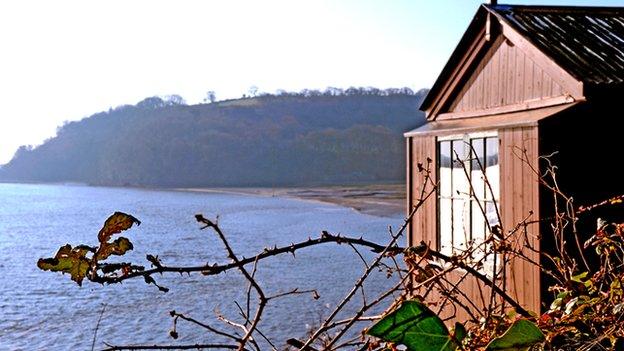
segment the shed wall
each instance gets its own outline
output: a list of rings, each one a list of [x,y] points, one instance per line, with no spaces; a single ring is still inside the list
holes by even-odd
[[[513,127],[499,130],[499,150],[501,177],[501,205],[500,210],[503,230],[509,232],[525,219],[537,220],[539,212],[539,184],[531,166],[537,169],[538,153],[538,127]],[[451,308],[452,304],[448,300],[445,304],[446,308],[442,309],[439,305],[432,305],[432,309],[444,319],[462,321],[473,319],[483,307],[489,304],[490,288],[460,270],[447,275],[448,280],[443,286],[447,289],[453,289],[454,299],[467,306],[471,306],[473,313]],[[529,310],[540,312],[540,273],[538,268],[523,260],[516,259],[510,262],[498,285],[505,290],[522,305]],[[416,189],[422,184],[422,176],[416,172],[418,162],[423,162],[428,157],[432,159],[435,167],[436,143],[435,136],[415,136],[408,138],[408,207],[415,205],[420,194]],[[416,213],[410,226],[409,243],[414,246],[424,240],[433,248],[438,248],[437,196],[428,201],[422,209]],[[535,250],[539,250],[539,227],[535,224],[520,226],[511,239],[514,246],[523,249],[525,236]],[[430,302],[443,301],[438,293],[432,291],[427,298]],[[539,255],[535,252],[524,250],[526,255],[532,260],[539,263]],[[525,160],[519,157],[524,155]],[[456,282],[461,282],[455,287]]]
[[[503,229],[507,232],[517,228],[511,241],[515,248],[522,249],[525,255],[534,262],[539,262],[539,253],[540,248],[538,223],[519,225],[525,221],[535,221],[539,218],[540,208],[539,193],[540,185],[538,176],[535,172],[538,168],[539,147],[538,132],[538,127],[518,127],[499,130],[500,146],[501,184],[501,217]],[[539,268],[533,264],[521,259],[515,259],[508,265],[506,281],[509,294],[528,310],[539,312],[541,301],[540,289],[541,281]],[[526,240],[535,251],[524,248]]]
[[[435,170],[436,160],[436,141],[434,136],[424,136],[422,137],[411,137],[407,139],[408,145],[408,161],[407,159],[408,171],[407,177],[408,188],[407,193],[408,205],[407,210],[409,214],[413,206],[419,202],[421,195],[425,178],[425,173],[417,171],[419,162],[426,167],[428,157],[432,161],[430,165],[431,174],[430,176],[435,182],[436,176]],[[437,203],[435,194],[428,199],[414,215],[409,227],[408,240],[408,245],[416,245],[423,241],[435,247],[437,236]],[[430,183],[424,190],[429,191],[433,188]]]

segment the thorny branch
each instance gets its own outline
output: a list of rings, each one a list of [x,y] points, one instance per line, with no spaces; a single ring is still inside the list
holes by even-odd
[[[349,334],[357,323],[379,320],[383,315],[366,316],[367,312],[392,298],[388,311],[403,301],[418,296],[426,299],[434,289],[441,295],[436,303],[440,312],[450,307],[453,312],[452,317],[462,308],[474,323],[489,323],[505,313],[505,305],[511,306],[520,316],[534,318],[507,290],[505,280],[506,266],[511,259],[520,259],[530,263],[551,276],[563,286],[579,269],[565,249],[564,231],[570,227],[576,235],[576,215],[623,200],[624,195],[590,206],[574,208],[572,198],[566,196],[560,191],[555,177],[555,167],[551,165],[543,175],[533,168],[542,183],[553,193],[556,209],[552,227],[555,234],[559,259],[544,253],[554,264],[555,270],[548,269],[526,252],[539,252],[532,246],[529,229],[531,212],[521,221],[505,231],[493,190],[486,177],[484,166],[476,160],[494,203],[499,224],[492,225],[486,221],[488,232],[482,240],[469,242],[466,249],[446,254],[423,242],[411,247],[403,247],[397,244],[425,202],[436,196],[438,184],[431,177],[432,160],[428,160],[426,165],[418,164],[423,179],[418,198],[398,232],[389,231],[389,241],[385,244],[379,244],[360,238],[336,235],[323,231],[320,237],[281,247],[266,248],[254,256],[246,258],[237,256],[219,225],[200,214],[196,215],[197,221],[215,233],[223,244],[229,263],[191,266],[167,266],[157,256],[147,255],[147,260],[153,265],[151,269],[126,263],[110,264],[99,262],[94,273],[88,277],[91,281],[103,284],[120,283],[129,279],[140,278],[166,292],[167,288],[158,285],[152,276],[167,273],[200,273],[206,277],[237,269],[246,278],[245,304],[235,303],[243,320],[239,322],[218,313],[216,318],[235,331],[226,331],[175,311],[170,312],[173,321],[172,338],[177,338],[176,327],[178,320],[190,323],[216,336],[228,339],[231,343],[168,345],[134,345],[118,346],[107,344],[106,350],[226,349],[241,350],[260,350],[259,337],[275,351],[279,348],[259,327],[268,303],[285,296],[306,294],[318,299],[317,290],[301,290],[297,288],[267,296],[256,277],[259,261],[283,254],[294,255],[296,251],[328,243],[348,245],[363,263],[364,271],[344,297],[318,327],[312,330],[304,342],[294,337],[285,342],[301,350],[337,350],[342,348],[372,350],[378,346],[367,337]],[[398,274],[398,282],[376,296],[366,296],[364,286],[374,270],[386,270],[389,275]],[[603,262],[605,270],[600,277],[610,277],[601,283],[599,290],[617,280],[607,272],[624,267],[624,244]],[[461,286],[468,277],[480,281],[481,302],[473,301],[461,290]],[[359,291],[362,295],[360,306],[350,317],[336,321],[337,317]],[[482,215],[486,218],[485,207],[469,180],[470,199],[477,202]],[[483,268],[486,258],[494,256],[494,269],[491,273]],[[376,255],[369,262],[358,248],[367,248]],[[466,177],[470,180],[471,175],[464,160],[462,165]],[[407,269],[397,262],[397,256],[402,256],[407,263]],[[609,338],[614,332],[604,328],[602,338]],[[489,288],[489,296],[484,296],[481,286]],[[449,278],[452,272],[459,273],[459,279]],[[522,159],[531,166],[525,150]],[[558,211],[562,198],[565,211]],[[502,277],[498,277],[499,258]],[[577,236],[577,248],[582,248]],[[251,317],[252,304],[256,310]],[[553,177],[549,183],[547,176]],[[253,265],[249,271],[247,265]]]
[[[366,279],[373,270],[378,267],[381,261],[391,247],[395,246],[396,242],[402,235],[411,221],[414,215],[430,196],[435,193],[435,187],[431,187],[427,192],[427,184],[429,184],[430,178],[430,172],[427,172],[424,179],[420,198],[410,211],[402,226],[396,235],[391,235],[391,239],[389,243],[380,253],[367,268],[351,290],[326,319],[319,329],[304,343],[303,348],[310,346],[312,342],[320,336],[322,329],[326,328],[351,299],[358,289],[361,289]],[[339,333],[327,346],[327,349],[331,349],[331,346],[343,335],[346,329],[342,329]]]
[[[212,228],[218,235],[225,247],[229,258],[235,263],[240,271],[253,287],[258,295],[259,301],[257,310],[250,326],[240,342],[238,350],[242,351],[247,342],[252,336],[260,320],[260,318],[268,301],[262,289],[251,274],[244,268],[244,265],[240,265],[240,261],[234,252],[225,236],[218,225],[211,221],[205,218],[200,214],[196,215],[196,220],[206,225],[200,229]]]
[[[397,242],[411,222],[414,215],[436,192],[437,186],[430,177],[430,159],[425,167],[418,165],[424,175],[419,199],[413,207],[396,235],[390,231],[390,240],[385,246],[362,239],[333,235],[324,231],[321,237],[283,247],[275,247],[248,258],[238,258],[230,246],[225,236],[217,224],[200,215],[195,216],[197,220],[205,226],[201,229],[210,228],[215,231],[223,243],[231,263],[186,267],[168,267],[152,256],[150,260],[155,268],[147,270],[137,270],[122,276],[99,276],[97,282],[110,284],[137,277],[151,277],[151,275],[170,272],[185,273],[200,272],[205,275],[213,275],[233,269],[239,269],[248,281],[246,312],[239,307],[244,323],[237,323],[219,315],[221,321],[244,332],[243,338],[217,330],[203,323],[186,316],[175,314],[175,318],[186,320],[216,334],[228,337],[238,343],[238,349],[243,349],[249,340],[255,349],[260,349],[253,337],[254,333],[262,336],[275,350],[273,343],[257,329],[266,305],[272,299],[288,295],[311,293],[317,296],[316,291],[301,291],[294,289],[287,292],[267,297],[255,278],[258,262],[267,258],[286,253],[294,254],[297,250],[325,243],[348,244],[364,264],[364,272],[351,289],[319,327],[303,343],[291,338],[289,343],[303,350],[313,350],[317,340],[331,330],[337,328],[341,328],[328,339],[322,342],[322,348],[328,350],[357,345],[364,346],[369,342],[352,340],[341,341],[354,324],[361,321],[365,313],[390,297],[397,303],[409,297],[413,292],[421,287],[434,285],[445,279],[445,275],[455,270],[460,269],[491,287],[492,293],[500,297],[524,316],[530,316],[528,312],[493,281],[480,271],[470,258],[473,250],[483,250],[480,246],[491,247],[495,238],[491,237],[460,255],[448,256],[431,248],[427,243],[422,242],[417,246],[405,248],[398,246]],[[371,272],[382,267],[392,273],[397,272],[400,276],[399,282],[369,302],[364,294],[364,285]],[[423,271],[422,262],[428,262],[432,259],[446,264],[446,268],[417,283],[410,282],[416,271]],[[337,316],[358,291],[362,292],[363,297],[361,306],[352,317],[339,322],[334,322]],[[412,264],[405,274],[394,258],[397,254],[420,258],[411,260]],[[254,317],[250,319],[251,288],[259,298]],[[378,255],[369,263],[356,247],[368,248]],[[446,299],[461,305],[453,296],[459,282],[451,289],[446,291]],[[388,257],[393,261],[395,268],[383,262]],[[248,264],[254,264],[251,273],[244,268]],[[472,307],[461,306],[469,311]],[[395,296],[400,291],[400,296]]]

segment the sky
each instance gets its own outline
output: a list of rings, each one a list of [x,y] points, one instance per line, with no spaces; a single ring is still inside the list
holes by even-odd
[[[64,121],[78,120],[100,111],[125,104],[134,104],[146,97],[179,94],[190,104],[200,102],[209,90],[215,91],[218,99],[241,97],[254,85],[262,92],[275,92],[278,88],[290,91],[356,86],[428,88],[433,83],[482,1],[468,0],[232,0],[197,1],[127,0],[88,1],[11,0],[0,2],[0,165],[8,162],[20,145],[38,145],[55,134]],[[624,6],[624,0],[527,0],[521,1],[509,0],[498,3]]]

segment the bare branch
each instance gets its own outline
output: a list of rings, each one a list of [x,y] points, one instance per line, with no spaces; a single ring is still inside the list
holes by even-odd
[[[239,351],[243,350],[246,343],[251,337],[259,322],[267,302],[266,296],[261,288],[249,272],[240,263],[240,261],[229,244],[225,236],[218,225],[199,214],[195,216],[197,221],[206,225],[202,229],[211,227],[215,231],[221,240],[225,247],[229,258],[235,263],[237,264],[240,271],[254,288],[259,298],[259,303],[255,315],[247,332],[243,337],[239,345]]]
[[[133,350],[185,350],[198,349],[196,350],[205,349],[230,349],[235,350],[239,348],[239,345],[221,344],[205,344],[171,345],[137,345],[115,346],[105,343],[109,347],[101,351],[110,351]]]

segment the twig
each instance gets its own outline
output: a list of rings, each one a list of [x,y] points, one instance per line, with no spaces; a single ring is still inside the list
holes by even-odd
[[[286,341],[287,345],[289,345],[297,348],[302,351],[318,351],[317,349],[310,346],[305,346],[304,342],[294,338],[291,338]]]
[[[104,303],[98,319],[96,325],[92,341],[91,350],[92,351],[95,349],[95,345],[100,324],[101,321],[104,313],[107,306],[107,303]]]
[[[110,351],[133,350],[181,350],[198,349],[196,350],[205,349],[230,349],[235,350],[239,348],[239,345],[221,344],[204,344],[170,345],[137,345],[115,346],[105,343],[109,347],[101,351]]]
[[[252,284],[250,283],[247,288],[246,295],[246,309],[245,318],[249,318],[251,311],[250,307],[251,301],[251,294]],[[255,277],[256,271],[257,273],[258,261],[258,257],[254,262],[252,272],[251,274],[252,278]]]
[[[185,316],[184,314],[178,313],[174,310],[170,312],[172,317],[177,317],[184,320],[199,326],[205,329],[210,331],[215,334],[220,335],[232,339],[237,342],[241,342],[241,338],[231,334],[224,332],[213,327],[209,325],[199,321],[193,318]]]
[[[455,262],[456,266],[467,271],[482,282],[488,285],[491,285],[491,280],[471,266],[467,264],[461,260],[456,260],[448,256],[434,250],[429,250],[428,253],[433,257],[441,259],[446,262],[450,263]],[[497,285],[493,285],[492,288],[520,314],[525,317],[531,317],[530,313],[525,309],[516,301],[512,298],[504,291],[499,287]],[[423,241],[419,247],[427,246]]]
[[[271,340],[263,333],[261,331],[259,328],[256,328],[256,332],[270,345],[273,351],[277,351],[277,348]],[[248,316],[243,310],[243,309],[237,301],[233,301],[239,310],[240,315],[245,319],[245,325],[250,324],[250,321]],[[252,338],[250,342],[254,343],[255,347],[259,350],[259,346],[255,346],[257,345],[257,342],[256,344]]]
[[[417,211],[423,204],[435,191],[435,189],[433,189],[417,203],[411,211],[409,215],[405,220],[403,225],[397,234],[393,236],[391,241],[379,254],[358,280],[355,285],[351,290],[326,319],[319,329],[304,343],[304,347],[309,346],[314,340],[320,336],[321,330],[329,324],[351,299],[367,278],[373,269],[377,267],[378,264],[385,255],[395,244],[398,239],[403,233],[411,221],[412,218]],[[326,347],[329,348],[333,345],[330,343],[331,344]]]
[[[252,336],[253,333],[259,322],[267,302],[264,292],[255,280],[244,267],[243,265],[240,265],[240,261],[235,254],[225,236],[218,225],[199,214],[195,216],[197,221],[206,225],[201,229],[208,228],[212,228],[218,235],[224,245],[227,252],[228,256],[233,262],[237,264],[240,271],[251,284],[258,295],[259,299],[259,303],[254,317],[252,320],[251,325],[239,344],[239,351],[243,350],[246,343]]]
[[[298,290],[300,289],[296,288],[292,290],[287,292],[279,293],[278,294],[267,297],[267,300],[270,300],[287,296],[291,295],[308,294],[312,294],[314,299],[318,299],[319,295],[316,289],[302,290]]]
[[[355,252],[359,258],[360,258],[364,265],[367,270],[369,267],[368,263],[366,261],[362,255],[359,251],[352,243],[348,243],[348,244]]]

